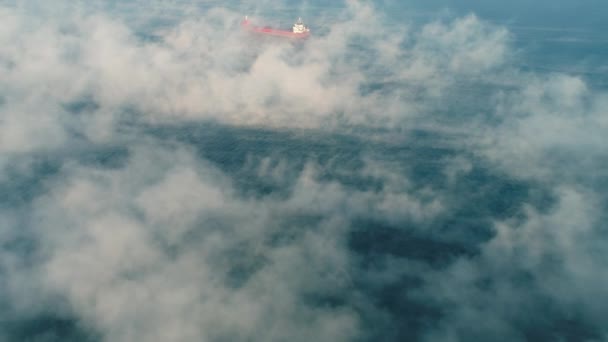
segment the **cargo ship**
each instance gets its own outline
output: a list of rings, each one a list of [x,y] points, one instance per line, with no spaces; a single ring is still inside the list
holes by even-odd
[[[243,28],[251,32],[264,35],[297,39],[306,38],[310,36],[310,30],[303,22],[300,17],[293,25],[291,30],[285,30],[273,28],[266,26],[263,27],[254,25],[251,23],[247,16],[246,16],[242,22],[241,25]]]

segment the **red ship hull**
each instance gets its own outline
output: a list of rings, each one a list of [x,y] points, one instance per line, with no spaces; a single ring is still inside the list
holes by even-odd
[[[310,36],[310,32],[299,33],[295,33],[291,31],[271,28],[269,27],[263,27],[252,25],[249,20],[245,20],[240,24],[244,29],[254,33],[272,36],[289,38],[296,39],[301,39],[306,38]]]

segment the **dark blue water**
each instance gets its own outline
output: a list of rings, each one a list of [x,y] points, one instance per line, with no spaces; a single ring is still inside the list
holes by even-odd
[[[95,142],[77,124],[104,106],[90,95],[61,103],[69,119],[67,144],[28,152],[9,151],[0,156],[0,233],[0,320],[0,341],[66,341],[139,340],[155,327],[146,325],[147,314],[125,315],[132,322],[104,321],[95,304],[74,295],[65,283],[51,287],[46,279],[46,262],[61,254],[61,244],[47,244],[48,230],[65,230],[45,223],[54,207],[47,202],[85,174],[96,180],[129,171],[142,145],[169,155],[187,152],[196,170],[212,170],[231,184],[229,200],[253,206],[263,203],[272,219],[263,222],[275,228],[251,235],[261,241],[250,241],[235,232],[235,244],[218,241],[220,252],[201,253],[201,266],[213,262],[215,275],[235,300],[278,262],[272,258],[284,248],[298,246],[310,236],[328,236],[327,250],[337,248],[348,260],[346,269],[319,270],[314,261],[296,263],[301,269],[279,269],[276,282],[284,282],[304,315],[261,310],[283,325],[293,327],[294,340],[318,340],[389,341],[492,340],[569,341],[600,340],[606,336],[603,305],[587,307],[591,295],[601,302],[604,298],[601,263],[606,235],[605,211],[608,207],[606,165],[608,158],[593,142],[570,140],[547,147],[548,152],[529,164],[547,171],[528,174],[484,152],[477,137],[498,127],[516,125],[519,113],[500,114],[497,98],[517,94],[526,85],[493,83],[482,76],[453,76],[454,82],[437,97],[416,91],[417,84],[383,82],[382,66],[353,40],[348,55],[374,76],[361,84],[359,96],[399,94],[423,104],[423,116],[395,125],[357,123],[334,127],[282,127],[232,124],[216,119],[149,122],[137,109],[121,108],[110,141]],[[387,33],[404,19],[414,28],[473,12],[493,25],[504,25],[509,32],[509,45],[515,56],[506,67],[488,72],[521,74],[541,78],[559,74],[580,78],[593,93],[602,93],[608,85],[608,48],[603,32],[606,7],[598,1],[580,8],[572,2],[560,7],[479,2],[468,7],[448,1],[404,4],[386,3],[378,5]],[[205,236],[248,229],[235,224],[242,213],[228,212],[245,208],[222,202],[211,212],[204,212],[184,240],[152,243],[167,260],[179,260],[183,255],[209,247]],[[185,16],[183,7],[141,15],[147,5],[137,2],[131,4],[107,3],[93,9],[133,19],[134,45],[158,39],[151,28],[170,27]],[[225,5],[233,13],[248,12],[281,23],[304,12],[321,33],[330,31],[322,19],[344,15],[344,6],[319,4],[313,1],[296,6],[285,4],[259,7],[244,2]],[[315,167],[314,184],[304,189],[328,197],[339,192],[347,195],[328,211],[311,204],[294,204],[290,211],[280,205],[302,196],[301,182],[311,164]],[[262,328],[239,332],[240,325],[229,325],[182,340],[283,340]],[[324,318],[346,311],[359,322],[353,336],[316,332],[315,315]],[[399,201],[396,208],[384,211],[366,198],[382,199],[381,193],[406,196],[420,205],[420,217],[405,214],[408,205]],[[563,188],[575,189],[594,199],[555,219],[550,216],[564,208]],[[113,280],[143,287],[148,268],[117,272]],[[515,233],[529,229],[530,246],[526,238],[497,246],[498,226],[505,225]],[[13,295],[27,293],[13,288],[25,278],[32,282],[31,300]],[[586,20],[576,18],[561,27],[569,11],[587,13]],[[221,2],[206,2],[193,6],[202,12],[225,4]],[[310,283],[290,284],[301,273],[315,275]],[[581,231],[564,237],[575,239],[570,246],[560,235],[581,224]],[[11,85],[0,81],[0,100],[12,92]],[[146,168],[164,169],[164,164],[150,156]],[[583,158],[589,163],[583,171],[571,165]],[[135,217],[148,215],[131,208],[121,208]],[[200,311],[184,317],[185,321],[198,322]],[[597,119],[596,132],[604,132],[605,120]],[[326,279],[343,278],[337,290]],[[438,198],[442,209],[432,213],[432,202]],[[66,226],[73,225],[69,210],[65,207]],[[292,51],[306,53],[307,45],[291,47]],[[180,227],[180,218],[170,218],[169,226]],[[299,332],[301,325],[313,329],[308,336]],[[129,198],[127,184],[117,197]],[[140,190],[149,188],[143,173]],[[340,189],[323,192],[317,185]],[[338,238],[324,231],[336,228]],[[601,115],[593,111],[570,115]],[[201,303],[203,311],[216,309]],[[593,158],[580,157],[587,150]],[[275,295],[261,290],[261,297]],[[252,215],[251,228],[258,218]],[[553,287],[548,282],[564,282]]]

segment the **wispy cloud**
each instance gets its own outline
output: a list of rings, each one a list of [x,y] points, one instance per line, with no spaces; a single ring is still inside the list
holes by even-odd
[[[3,107],[17,106],[5,120],[8,124],[21,126],[2,135],[6,141],[2,146],[28,146],[27,138],[43,130],[51,143],[62,142],[61,122],[74,122],[63,113],[66,105],[85,96],[96,105],[93,115],[94,129],[84,129],[90,136],[110,125],[116,115],[127,108],[135,111],[143,120],[210,119],[228,123],[304,127],[341,124],[390,122],[396,124],[409,116],[415,116],[422,103],[399,88],[389,94],[361,93],[361,88],[371,83],[388,81],[414,87],[433,94],[451,84],[455,75],[471,76],[481,74],[501,64],[505,54],[506,35],[504,31],[491,28],[472,16],[448,24],[434,23],[410,32],[393,26],[387,28],[372,7],[351,1],[347,7],[351,14],[341,21],[329,24],[327,35],[313,38],[302,47],[279,42],[255,46],[256,38],[247,36],[238,29],[239,14],[215,8],[196,18],[188,17],[176,26],[156,33],[157,40],[143,40],[124,24],[101,13],[85,14],[71,10],[61,20],[45,17],[43,23],[15,9],[3,9],[2,54],[5,88],[14,93]],[[13,118],[18,115],[33,117],[28,127],[22,127],[26,121]],[[34,112],[45,107],[44,120]],[[357,51],[357,46],[366,48],[364,55]],[[388,37],[383,33],[393,31]]]
[[[601,247],[605,240],[605,144],[607,95],[578,76],[518,71],[511,32],[473,16],[439,18],[423,25],[407,22],[396,24],[371,4],[350,0],[305,43],[295,44],[249,36],[238,28],[242,13],[207,2],[194,6],[176,2],[136,2],[133,8],[172,13],[170,22],[150,28],[153,17],[137,22],[132,13],[104,2],[36,6],[36,2],[0,6],[0,277],[1,339],[14,340],[36,335],[35,319],[51,316],[67,335],[112,341],[289,340],[347,341],[362,339],[483,340],[501,337],[505,340],[605,337]]]
[[[74,165],[63,168],[64,177],[52,186],[52,191],[36,200],[29,215],[37,222],[33,228],[41,260],[34,268],[14,269],[8,274],[13,279],[22,279],[19,275],[30,274],[29,282],[47,289],[38,300],[43,300],[49,291],[64,296],[76,314],[90,327],[110,340],[130,340],[133,336],[158,340],[191,340],[229,338],[244,339],[349,340],[360,334],[359,315],[347,306],[315,306],[313,298],[341,297],[352,285],[349,275],[351,267],[346,241],[351,220],[375,213],[380,219],[386,215],[396,221],[419,220],[421,213],[433,211],[436,204],[425,205],[403,192],[364,192],[348,190],[336,183],[316,181],[313,169],[306,168],[287,198],[246,199],[238,196],[230,180],[215,168],[192,158],[190,152],[151,146],[136,148],[126,168],[114,171],[103,171]],[[16,288],[15,303],[31,298],[33,294]]]

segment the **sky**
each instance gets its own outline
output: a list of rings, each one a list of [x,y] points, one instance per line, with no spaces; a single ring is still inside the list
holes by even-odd
[[[608,337],[605,321],[608,185],[606,141],[608,130],[608,50],[605,37],[608,8],[600,1],[509,2],[485,1],[347,1],[328,4],[318,1],[70,1],[0,1],[0,341],[431,341],[605,341]],[[256,23],[288,26],[300,15],[311,28],[312,36],[302,43],[247,34],[238,25],[245,13]]]

